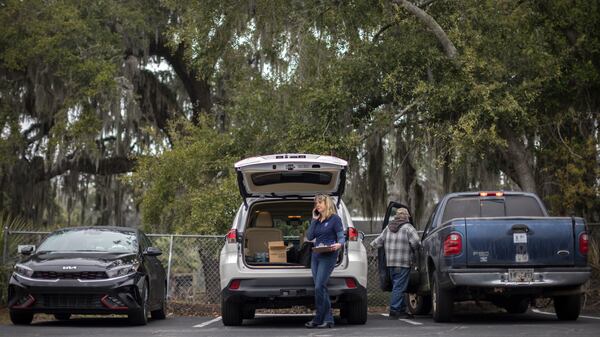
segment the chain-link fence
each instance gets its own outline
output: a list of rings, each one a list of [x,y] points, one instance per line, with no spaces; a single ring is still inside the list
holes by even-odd
[[[171,307],[177,307],[178,311],[185,311],[204,310],[206,305],[211,306],[214,311],[220,303],[219,255],[224,242],[224,236],[194,235],[148,234],[154,246],[161,249],[163,253],[159,258],[166,270],[168,278],[168,299]],[[19,245],[37,245],[49,232],[15,231],[5,230],[4,235],[2,262],[4,267],[2,270],[4,279],[8,278],[13,264],[21,258],[17,249]],[[389,293],[380,291],[378,276],[376,251],[368,249],[368,297],[370,306],[385,306],[389,301]],[[364,241],[365,247],[369,247],[369,244],[377,235],[366,235]],[[2,296],[2,303],[6,303],[6,297]]]

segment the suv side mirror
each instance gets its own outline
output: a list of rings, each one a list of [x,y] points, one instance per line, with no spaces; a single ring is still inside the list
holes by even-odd
[[[162,254],[162,252],[159,248],[153,247],[148,247],[143,253],[143,255],[152,256],[158,256]]]
[[[35,245],[18,245],[17,249],[19,254],[26,255],[31,255],[35,249]]]

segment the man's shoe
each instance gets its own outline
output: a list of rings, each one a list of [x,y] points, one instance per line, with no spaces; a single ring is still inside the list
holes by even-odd
[[[400,313],[398,316],[398,318],[403,319],[410,319],[414,318],[414,315],[411,314],[407,312],[403,313]]]
[[[399,319],[399,313],[394,311],[390,311],[389,314],[388,319],[392,320],[396,320]]]

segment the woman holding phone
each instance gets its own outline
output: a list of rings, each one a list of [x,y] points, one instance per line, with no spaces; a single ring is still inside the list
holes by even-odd
[[[337,261],[338,253],[345,241],[344,231],[341,219],[336,213],[335,205],[331,197],[327,195],[319,194],[315,196],[315,201],[311,223],[307,232],[307,239],[311,240],[315,239],[314,247],[327,246],[322,252],[313,251],[311,262],[311,269],[315,286],[315,306],[316,310],[315,317],[304,325],[308,328],[332,328],[334,323],[327,286],[328,281]]]

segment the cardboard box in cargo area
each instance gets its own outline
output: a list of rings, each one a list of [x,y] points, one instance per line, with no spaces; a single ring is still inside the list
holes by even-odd
[[[269,241],[268,243],[269,257],[269,262],[273,263],[282,262],[284,263],[288,261],[287,260],[286,246],[285,246],[283,241]]]

